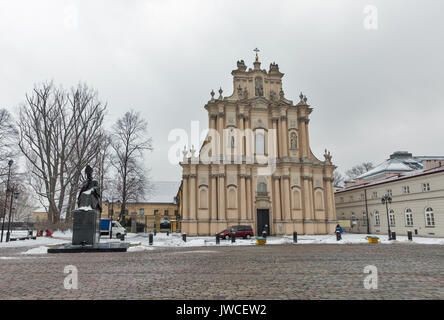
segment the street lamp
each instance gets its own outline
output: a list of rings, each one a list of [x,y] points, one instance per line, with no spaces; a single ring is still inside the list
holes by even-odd
[[[388,209],[388,204],[392,202],[392,198],[387,194],[386,195],[385,194],[381,200],[382,203],[386,205],[387,220],[388,226],[388,240],[392,240],[391,238],[391,234],[390,223]]]
[[[3,237],[5,220],[7,204],[8,200],[8,192],[10,191],[10,187],[9,185],[10,181],[11,167],[13,163],[13,160],[9,160],[8,165],[9,168],[8,175],[6,190],[5,195],[5,200],[3,214],[2,224],[1,237],[0,242],[3,242]]]
[[[11,228],[11,219],[13,203],[13,199],[17,199],[19,194],[17,191],[14,186],[13,186],[11,190],[10,189],[11,194],[10,203],[9,214],[8,221],[8,225],[6,237],[6,242],[9,242],[10,240]]]

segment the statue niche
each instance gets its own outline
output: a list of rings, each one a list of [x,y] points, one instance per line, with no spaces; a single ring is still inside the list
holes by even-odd
[[[263,84],[263,80],[262,77],[256,77],[255,80],[255,96],[264,96]]]

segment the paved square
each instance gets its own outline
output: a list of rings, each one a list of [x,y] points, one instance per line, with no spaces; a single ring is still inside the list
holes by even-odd
[[[373,245],[365,244],[335,245],[325,244],[306,244],[302,245],[279,245],[220,247],[167,248],[141,252],[111,253],[51,254],[26,256],[19,253],[24,249],[0,249],[0,266],[2,273],[0,280],[0,299],[444,299],[444,249],[442,245],[402,244]],[[78,268],[79,289],[75,290],[66,290],[63,285],[65,276],[64,267],[72,264]],[[378,267],[378,290],[366,290],[362,281],[367,275],[363,271],[368,264]]]

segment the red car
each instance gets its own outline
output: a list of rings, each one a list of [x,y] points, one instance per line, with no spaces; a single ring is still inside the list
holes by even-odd
[[[219,233],[220,238],[225,239],[227,240],[231,238],[232,231],[232,228],[235,233],[235,238],[240,238],[249,239],[255,235],[251,226],[244,226],[240,225],[238,226],[234,226]]]

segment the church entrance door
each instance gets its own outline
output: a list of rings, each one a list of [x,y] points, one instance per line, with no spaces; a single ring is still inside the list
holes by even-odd
[[[260,236],[264,230],[267,232],[267,236],[271,235],[270,234],[269,212],[269,210],[267,209],[258,209],[257,212],[257,235]]]

